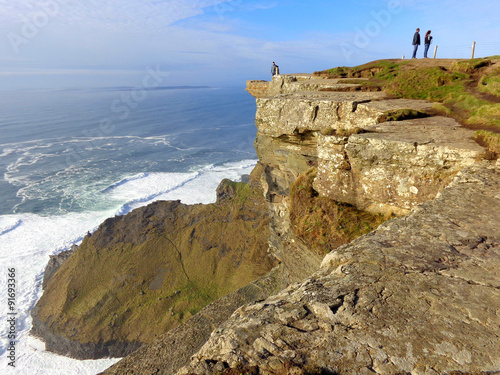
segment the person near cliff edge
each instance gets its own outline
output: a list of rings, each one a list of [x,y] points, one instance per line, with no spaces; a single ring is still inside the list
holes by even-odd
[[[274,61],[272,67],[271,72],[273,77],[274,76],[278,74],[279,74],[279,68],[275,63]]]
[[[424,40],[424,58],[427,58],[427,54],[431,43],[433,38],[430,34],[431,34],[431,30],[428,30],[425,35]]]
[[[419,31],[421,30],[418,28],[417,28],[415,33],[413,39],[412,45],[414,46],[413,55],[412,53],[412,58],[416,58],[418,47],[421,43]]]

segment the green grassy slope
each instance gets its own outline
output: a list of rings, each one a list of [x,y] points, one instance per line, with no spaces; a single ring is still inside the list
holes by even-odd
[[[225,180],[220,187],[221,197],[217,204],[185,206],[179,202],[157,202],[124,216],[106,220],[92,236],[85,239],[78,249],[52,278],[37,306],[37,316],[54,333],[81,343],[95,343],[115,340],[125,342],[151,342],[155,337],[180,324],[212,301],[237,289],[265,274],[276,264],[267,254],[268,226],[267,206],[261,193],[248,185]]]

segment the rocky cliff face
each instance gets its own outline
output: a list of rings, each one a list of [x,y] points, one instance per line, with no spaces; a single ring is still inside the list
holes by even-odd
[[[375,231],[329,253],[318,270],[304,280],[262,301],[244,306],[214,332],[209,340],[179,374],[215,374],[230,368],[251,370],[257,373],[438,374],[456,371],[475,372],[500,371],[499,319],[500,303],[498,265],[500,246],[500,194],[500,164],[480,161],[484,150],[472,140],[473,133],[451,119],[424,115],[432,106],[424,101],[389,99],[381,92],[346,92],[341,80],[316,80],[310,75],[274,77],[271,83],[250,81],[247,88],[257,99],[256,123],[258,130],[256,149],[265,172],[262,180],[270,211],[271,248],[287,268],[294,268],[294,254],[306,254],[309,250],[295,232],[289,217],[294,204],[291,193],[300,176],[315,167],[314,190],[319,197],[349,204],[359,209],[394,217]],[[403,121],[385,121],[399,118]]]
[[[471,372],[493,372],[500,369],[498,317],[500,280],[497,273],[500,237],[497,224],[500,220],[500,164],[493,162],[480,162],[483,149],[472,140],[472,133],[450,118],[426,116],[432,105],[424,101],[389,99],[381,92],[358,92],[355,83],[304,75],[276,76],[271,82],[248,81],[247,90],[257,98],[256,124],[258,131],[255,145],[259,159],[260,178],[269,211],[269,251],[280,260],[280,265],[265,277],[213,303],[182,325],[129,356],[105,372],[111,374],[206,374],[242,372],[269,374],[341,373],[418,374],[437,374],[456,371]],[[370,221],[365,229],[378,225],[381,217],[392,218],[376,230],[347,245],[352,238],[344,235],[345,218],[336,217],[328,207],[344,212],[350,210],[352,222],[358,216]],[[318,237],[323,227],[338,236],[337,247],[324,258],[309,243],[310,237]],[[229,312],[244,304],[228,319]],[[330,245],[324,244],[324,252],[331,251]],[[314,245],[321,248],[321,240]]]
[[[211,338],[193,358],[190,365],[178,373],[212,374],[226,368],[242,365],[264,374],[338,373],[343,374],[395,374],[496,373],[500,368],[499,314],[500,300],[498,269],[500,261],[500,235],[498,227],[500,220],[500,165],[487,163],[465,169],[448,188],[444,190],[436,200],[419,206],[406,217],[390,220],[375,231],[328,254],[319,270],[306,279],[265,300],[242,307],[212,334]]]
[[[474,164],[484,150],[472,140],[472,131],[462,128],[454,119],[426,116],[425,112],[433,106],[425,101],[401,99],[388,99],[383,92],[350,92],[324,91],[356,86],[351,83],[343,85],[342,80],[315,79],[312,75],[276,76],[270,83],[248,81],[248,90],[257,97],[256,125],[258,129],[255,145],[260,164],[264,167],[262,182],[270,210],[270,247],[292,274],[294,269],[313,271],[319,259],[311,256],[302,239],[297,237],[290,216],[294,203],[291,191],[299,176],[316,166],[317,170],[313,185],[316,194],[332,201],[350,204],[359,210],[382,214],[386,217],[404,215],[419,204],[431,200],[465,167]],[[418,118],[399,121],[384,121],[398,113],[409,113]],[[295,212],[296,216],[305,216],[308,212]],[[297,280],[297,275],[291,275],[289,282]],[[337,225],[331,222],[326,225]]]
[[[424,101],[401,99],[386,99],[383,92],[367,92],[297,91],[301,88],[333,89],[331,81],[323,88],[321,80],[313,85],[314,79],[293,81],[293,77],[278,77],[269,84],[268,95],[282,86],[282,91],[279,95],[257,98],[256,124],[259,130],[256,146],[260,160],[265,165],[273,165],[269,170],[270,178],[280,182],[280,173],[295,177],[312,164],[318,164],[318,174],[314,186],[319,193],[332,199],[352,204],[359,208],[374,212],[404,214],[417,205],[435,197],[451,180],[456,173],[474,162],[484,150],[472,140],[473,132],[463,128],[453,119],[441,117],[429,117],[399,121],[382,122],[390,115],[405,110],[413,110],[416,117],[431,108],[431,104]],[[275,159],[287,153],[283,160]],[[286,183],[290,187],[294,177]],[[346,85],[337,83],[339,89]],[[308,84],[304,88],[302,81]]]

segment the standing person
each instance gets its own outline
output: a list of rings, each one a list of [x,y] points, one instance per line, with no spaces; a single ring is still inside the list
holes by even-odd
[[[419,31],[421,30],[418,28],[417,28],[413,38],[413,40],[412,44],[414,47],[412,58],[416,58],[416,54],[418,49],[418,47],[421,43]]]
[[[278,74],[278,67],[275,63],[274,61],[272,64],[272,66],[271,70],[272,76],[273,76],[277,74]]]
[[[430,34],[431,34],[431,30],[428,30],[425,35],[424,42],[424,58],[427,58],[427,54],[431,43],[433,38]]]

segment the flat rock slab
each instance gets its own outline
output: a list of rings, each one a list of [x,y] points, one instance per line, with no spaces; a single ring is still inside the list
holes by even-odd
[[[363,78],[357,79],[347,79],[337,78],[333,79],[317,78],[312,78],[302,79],[299,77],[293,76],[298,80],[290,82],[290,92],[303,91],[311,91],[330,90],[332,91],[337,90],[341,90],[347,88],[359,87],[361,83],[365,82],[368,80]]]
[[[279,74],[273,77],[272,80],[292,79],[299,80],[309,80],[317,78],[311,73],[296,73],[294,74]]]
[[[372,101],[368,103],[364,103],[359,105],[360,109],[364,109],[368,112],[376,114],[382,114],[388,111],[393,111],[405,109],[410,109],[423,112],[428,111],[432,108],[434,104],[430,102],[424,100],[404,99],[387,99],[385,100]]]
[[[359,84],[347,83],[341,83],[334,80],[310,80],[306,82],[295,82],[290,85],[295,88],[290,90],[291,92],[298,91],[315,91],[328,90],[332,91],[358,87],[360,86]]]
[[[442,117],[429,117],[418,119],[383,123],[366,128],[369,132],[352,135],[348,138],[331,135],[318,136],[318,173],[314,183],[315,189],[322,195],[334,200],[351,204],[361,209],[376,213],[403,215],[417,205],[433,199],[454,177],[461,170],[475,163],[485,150],[473,140],[473,131],[463,128],[453,119]]]
[[[239,363],[259,366],[260,370],[275,373],[286,367],[288,373],[305,368],[323,369],[342,374],[391,374],[407,372],[414,374],[442,374],[454,371],[471,372],[495,372],[500,370],[500,224],[500,164],[482,162],[466,169],[433,201],[420,205],[406,217],[390,220],[373,232],[337,249],[326,256],[321,269],[308,278],[263,301],[242,307],[212,335],[210,339],[193,358],[190,367],[182,369],[179,373],[213,374],[216,366],[235,366]]]
[[[375,125],[366,129],[369,132],[351,136],[368,139],[390,141],[404,142],[412,144],[416,144],[416,146],[429,145],[429,147],[447,147],[468,150],[475,152],[481,152],[485,150],[473,140],[474,132],[461,126],[458,122],[451,118],[438,116],[410,120],[385,122]]]
[[[325,100],[333,102],[354,102],[358,103],[367,102],[373,100],[377,100],[386,97],[386,94],[382,92],[347,92],[325,91],[305,91],[307,90],[291,93],[281,94],[276,96],[276,99],[283,100],[294,100],[298,99],[315,101],[316,100]]]
[[[293,74],[289,75],[275,75],[269,83],[267,96],[270,97],[280,94],[284,94],[302,91],[336,90],[340,90],[347,89],[359,86],[358,81],[361,83],[365,80],[363,79],[350,80],[338,78],[333,79],[319,78],[310,74]]]

